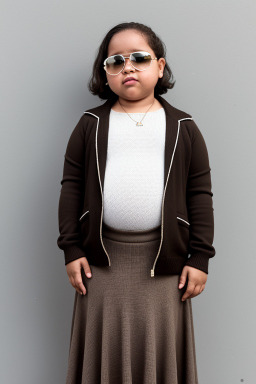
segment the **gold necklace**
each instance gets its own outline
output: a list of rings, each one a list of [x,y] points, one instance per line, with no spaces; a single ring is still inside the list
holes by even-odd
[[[152,106],[154,104],[155,100],[155,98],[153,102],[153,103],[152,103],[146,112],[141,120],[141,121],[137,121],[132,118],[129,113],[125,111],[125,110],[119,101],[118,99],[118,101],[120,105],[123,109],[128,115],[132,120],[136,122],[136,126],[143,126],[142,121],[147,113],[148,111]]]

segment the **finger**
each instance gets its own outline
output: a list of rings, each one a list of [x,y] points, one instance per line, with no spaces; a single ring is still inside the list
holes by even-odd
[[[200,294],[203,290],[204,292],[205,286],[205,284],[203,284],[200,289]]]
[[[200,285],[196,285],[194,290],[192,294],[191,294],[189,298],[192,298],[200,294],[201,293],[200,288],[201,290],[201,286]]]
[[[82,264],[83,270],[84,268],[85,275],[89,278],[93,277],[92,276],[92,272],[91,269],[87,260],[85,260]]]
[[[186,284],[187,274],[188,273],[186,269],[183,269],[179,279],[179,284],[178,288],[181,289]]]
[[[74,277],[72,276],[70,276],[69,279],[70,282],[73,287],[77,292],[77,293],[81,295],[81,291],[78,290],[80,289],[77,289]]]
[[[82,295],[83,293],[85,296],[86,292],[86,289],[83,283],[82,278],[81,272],[77,272],[75,276],[75,286],[78,292],[78,293]]]
[[[190,297],[193,292],[195,288],[195,284],[191,282],[188,282],[188,285],[186,290],[181,300],[184,301],[188,298]]]
[[[75,288],[75,284],[74,281],[73,276],[69,276],[69,280],[71,285]]]

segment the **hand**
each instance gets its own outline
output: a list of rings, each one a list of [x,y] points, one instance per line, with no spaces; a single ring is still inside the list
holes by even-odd
[[[186,291],[183,296],[181,300],[184,301],[188,298],[192,298],[198,295],[204,290],[208,275],[204,272],[196,268],[189,266],[184,266],[184,267],[180,276],[179,285],[178,289],[181,289],[186,283],[186,279],[188,275],[188,283]]]
[[[75,260],[71,262],[66,265],[66,268],[70,283],[76,290],[79,294],[86,294],[86,289],[82,281],[81,268],[84,268],[85,273],[87,277],[91,277],[92,276],[89,264],[86,257],[82,257],[80,258]]]

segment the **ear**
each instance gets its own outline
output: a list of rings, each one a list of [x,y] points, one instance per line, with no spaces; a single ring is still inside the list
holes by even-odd
[[[158,61],[159,73],[159,77],[161,78],[163,77],[163,73],[166,62],[164,58],[160,58]]]

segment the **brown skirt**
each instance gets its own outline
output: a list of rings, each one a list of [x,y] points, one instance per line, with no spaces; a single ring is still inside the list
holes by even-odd
[[[179,275],[157,275],[151,278],[150,273],[160,242],[160,227],[145,231],[120,231],[112,228],[103,223],[103,242],[111,260],[111,266],[101,267],[90,265],[93,277],[87,278],[82,268],[82,278],[87,291],[86,295],[75,294],[71,332],[66,384],[198,384],[192,309],[191,298],[182,302],[181,298],[185,291],[178,289]]]

